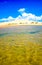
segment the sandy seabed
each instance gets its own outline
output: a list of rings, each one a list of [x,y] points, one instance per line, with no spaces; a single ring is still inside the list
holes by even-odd
[[[42,33],[40,34],[26,34],[22,33],[20,34],[19,32],[19,34],[12,32],[12,34],[9,34],[5,33],[7,34],[2,34],[1,29],[0,31],[1,35],[0,36],[0,65],[42,65]],[[17,32],[17,28],[15,28],[16,30]],[[13,30],[14,30],[14,29],[13,28]],[[4,30],[4,32],[5,32],[5,31]],[[7,30],[7,32],[8,32],[8,31]]]

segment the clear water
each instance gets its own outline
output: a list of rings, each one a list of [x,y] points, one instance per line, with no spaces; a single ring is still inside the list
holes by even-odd
[[[0,36],[8,35],[15,34],[42,34],[42,26],[14,26],[14,27],[2,28],[0,28]]]

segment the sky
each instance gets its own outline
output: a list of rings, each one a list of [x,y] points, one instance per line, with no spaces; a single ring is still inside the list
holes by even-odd
[[[42,0],[0,0],[0,22],[9,21],[9,20],[22,19],[26,19],[34,21],[38,21],[42,22]]]

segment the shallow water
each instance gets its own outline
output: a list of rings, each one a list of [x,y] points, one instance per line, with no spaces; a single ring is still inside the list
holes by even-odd
[[[15,27],[1,28],[0,29],[0,65],[42,65],[42,26],[13,26]]]
[[[10,34],[41,34],[42,32],[42,26],[14,26],[14,27],[2,28],[0,28],[0,36],[2,36]]]

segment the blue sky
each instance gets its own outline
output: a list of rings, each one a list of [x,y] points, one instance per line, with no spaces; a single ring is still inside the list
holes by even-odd
[[[14,18],[19,17],[17,16],[22,15],[17,11],[20,9],[24,8],[26,13],[30,13],[35,15],[38,16],[42,16],[42,0],[0,0],[0,19],[4,18],[8,18],[10,16]]]

